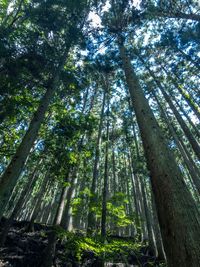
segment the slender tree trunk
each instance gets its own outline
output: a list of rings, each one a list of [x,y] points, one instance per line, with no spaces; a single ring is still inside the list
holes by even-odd
[[[115,149],[114,134],[114,124],[112,128],[112,133],[113,137],[112,138],[112,165],[113,181],[112,185],[113,195],[117,194],[116,193],[117,183],[116,170],[116,166],[115,153]]]
[[[78,173],[77,172],[77,167],[75,167],[71,175],[70,186],[67,193],[66,198],[66,202],[62,218],[61,222],[61,226],[65,229],[67,230],[69,229],[70,219],[70,214],[71,202],[75,187]]]
[[[133,220],[134,218],[133,206],[132,204],[130,190],[130,181],[129,176],[127,176],[126,181],[127,191],[128,207],[128,213],[131,219]],[[131,237],[135,238],[136,233],[135,228],[133,224],[131,224],[130,227],[130,233]]]
[[[140,176],[141,188],[141,192],[143,196],[144,209],[146,220],[147,229],[148,235],[149,246],[152,254],[153,255],[157,254],[155,252],[156,250],[153,238],[152,228],[152,224],[150,215],[150,211],[148,207],[147,200],[147,195],[145,191],[145,185],[143,180],[144,178]]]
[[[106,142],[105,153],[105,157],[104,176],[104,180],[102,194],[102,208],[101,225],[101,235],[104,239],[106,236],[106,229],[107,211],[107,204],[108,186],[108,158],[109,140],[109,111],[110,99],[108,89],[108,81],[106,81],[107,85],[106,87],[107,95],[107,116],[106,135]]]
[[[184,109],[178,102],[174,97],[174,100],[176,104],[180,110],[182,114],[186,117],[189,123],[193,129],[196,136],[197,137],[200,139],[200,132],[197,128],[195,124],[194,124],[189,116]]]
[[[99,126],[98,131],[97,141],[96,145],[95,156],[93,172],[92,183],[90,191],[91,191],[91,196],[89,200],[89,207],[87,228],[87,232],[88,234],[92,233],[95,226],[95,214],[93,210],[93,206],[95,202],[96,198],[96,193],[97,181],[99,173],[99,166],[100,152],[100,148],[102,132],[103,120],[104,116],[104,112],[106,96],[106,91],[104,91],[103,95],[103,99],[101,111]]]
[[[31,149],[38,134],[38,132],[43,121],[51,100],[55,92],[59,85],[59,80],[60,74],[63,68],[67,56],[67,52],[65,52],[63,57],[55,73],[54,72],[54,77],[47,89],[46,93],[42,99],[38,108],[34,115],[27,131],[13,158],[2,176],[0,182],[0,218],[1,218],[6,204],[13,189],[21,173],[23,167]]]
[[[43,253],[42,263],[41,266],[44,267],[48,267],[52,266],[53,260],[55,256],[55,251],[57,239],[56,234],[55,228],[61,224],[62,219],[64,211],[66,197],[68,192],[69,188],[65,186],[63,186],[62,189],[62,191],[60,195],[59,202],[53,222],[53,226],[50,230],[48,234],[48,243],[46,248]],[[65,182],[68,182],[69,180],[70,173],[67,173],[66,177]]]
[[[156,255],[158,259],[163,260],[163,261],[166,260],[166,256],[164,250],[163,243],[161,235],[161,231],[160,230],[158,218],[156,208],[154,197],[152,191],[153,190],[150,190],[151,196],[152,211],[153,221],[153,226],[155,238],[156,244],[157,255]]]
[[[29,200],[33,197],[31,195],[36,184],[36,180],[37,181],[40,174],[43,170],[43,168],[41,168],[37,174],[38,175],[37,179],[35,179],[27,191],[23,201],[20,213],[16,216],[16,219],[26,219],[28,218],[28,216],[25,218],[25,216],[23,217],[24,214],[27,213],[26,206],[27,208]]]
[[[169,105],[175,116],[185,134],[189,141],[195,153],[198,158],[199,160],[200,158],[200,147],[198,143],[192,134],[190,130],[182,118],[177,110],[168,94],[166,92],[162,85],[158,80],[155,75],[145,63],[143,59],[140,56],[140,60],[145,64],[145,66],[154,80],[156,84],[157,84],[163,95],[165,99]]]
[[[136,221],[135,219],[137,234],[139,238],[140,241],[141,239],[141,225],[139,211],[139,205],[137,195],[135,181],[134,175],[132,167],[132,163],[131,161],[130,154],[129,152],[128,158],[129,162],[129,166],[131,175],[131,179],[132,191],[134,203],[135,211]]]
[[[48,243],[46,248],[43,253],[43,257],[41,266],[44,267],[48,267],[52,266],[53,260],[55,256],[55,252],[57,239],[56,234],[55,227],[60,225],[62,216],[63,215],[64,205],[65,200],[67,193],[67,187],[63,187],[62,190],[60,197],[59,204],[57,210],[56,215],[53,222],[53,228],[49,231],[48,236]]]
[[[81,197],[81,200],[83,201],[83,205],[78,206],[76,213],[73,217],[73,228],[76,229],[80,229],[81,227],[81,220],[83,216],[85,209],[87,209],[87,198],[86,194],[83,194],[83,190],[87,187],[87,168],[84,168],[83,170],[83,174],[82,179],[77,179],[77,184],[80,186],[76,186],[76,193],[75,197]],[[85,158],[84,161],[83,165],[86,166],[87,164],[87,158]],[[81,192],[81,196],[80,195]]]
[[[46,173],[44,178],[41,184],[40,189],[37,195],[35,206],[33,212],[31,216],[30,222],[28,227],[28,231],[33,231],[34,229],[34,223],[36,219],[40,209],[42,197],[43,197],[46,187],[49,181],[49,172],[50,174],[49,169]]]
[[[54,223],[52,224],[56,225],[60,225],[61,223],[62,218],[65,206],[65,202],[69,188],[68,186],[64,186],[62,189],[61,196],[60,195],[59,205],[57,209],[54,221]]]
[[[173,83],[181,95],[192,110],[200,122],[200,109],[193,99],[192,98],[190,94],[177,83],[176,79],[172,77],[173,76],[169,74],[165,67],[161,65],[162,68],[166,74]],[[148,69],[152,76],[152,70],[151,72],[149,68]],[[155,76],[154,74],[154,78],[157,80]],[[159,83],[158,81],[157,84]],[[177,78],[179,78],[178,76]],[[162,85],[161,86],[162,88]]]
[[[200,193],[200,173],[195,164],[193,161],[192,157],[190,155],[181,139],[177,136],[176,132],[172,123],[169,123],[170,119],[166,114],[158,98],[153,91],[152,93],[157,102],[161,112],[161,114],[169,129],[180,152],[183,158],[188,169],[194,184],[199,193]]]
[[[185,163],[187,167],[193,182],[196,188],[200,195],[200,178],[199,171],[194,168],[193,163],[193,161],[189,154],[187,154],[183,145],[182,143],[181,145],[181,141],[177,135],[173,126],[171,125],[170,129],[179,150],[180,151]]]
[[[185,134],[189,141],[193,149],[199,160],[200,160],[200,147],[190,130],[182,118],[174,105],[169,96],[161,86],[160,88],[162,93],[165,99],[168,103],[176,118]]]
[[[7,220],[6,220],[4,225],[2,229],[2,231],[0,237],[0,246],[3,246],[5,242],[9,231],[11,226],[12,226],[14,220],[18,215],[21,210],[21,208],[23,204],[25,198],[35,180],[36,175],[38,170],[36,166],[31,176],[31,177],[24,187],[25,187],[22,192],[11,214]]]
[[[148,240],[148,232],[147,226],[146,224],[147,220],[145,212],[144,204],[143,199],[144,195],[143,197],[141,190],[141,185],[139,177],[137,173],[135,173],[134,176],[136,186],[136,190],[137,194],[136,196],[138,200],[139,205],[139,209],[141,220],[142,239],[144,242]]]
[[[200,232],[200,224],[199,213],[195,203],[185,183],[180,170],[177,165],[173,154],[168,147],[165,141],[162,133],[145,97],[136,75],[134,71],[124,46],[120,39],[119,44],[120,53],[124,68],[126,78],[133,104],[141,134],[146,157],[147,159],[147,164],[151,174],[151,181],[157,208],[159,221],[168,264],[169,267],[187,267],[189,266],[198,267],[200,260],[200,244],[199,240]]]

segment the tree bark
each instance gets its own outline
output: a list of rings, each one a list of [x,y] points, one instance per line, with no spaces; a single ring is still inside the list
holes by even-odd
[[[165,112],[158,98],[153,91],[152,93],[157,102],[161,112],[161,114],[169,129],[179,150],[183,158],[188,169],[194,184],[198,192],[200,193],[200,175],[199,171],[196,167],[194,162],[186,148],[181,140],[177,135],[173,125],[172,123],[169,123],[170,119],[169,118]]]
[[[166,260],[166,257],[163,245],[162,237],[161,236],[161,232],[160,230],[158,218],[156,209],[155,200],[151,189],[150,191],[151,195],[152,214],[153,220],[153,226],[155,238],[156,244],[157,255],[158,259],[162,260]]]
[[[200,109],[193,99],[192,98],[190,94],[184,89],[179,85],[175,78],[172,77],[168,72],[165,67],[161,65],[162,68],[166,74],[173,83],[181,95],[192,110],[200,122]],[[175,75],[177,76],[176,73]],[[150,73],[150,70],[149,71]]]
[[[162,133],[145,97],[124,46],[120,39],[119,41],[119,48],[127,82],[141,134],[148,167],[151,174],[151,181],[157,208],[159,221],[168,264],[169,267],[187,267],[189,266],[198,267],[200,260],[200,244],[199,240],[200,232],[200,228],[199,213],[195,203],[185,183],[180,170],[177,165],[173,154],[168,147]]]
[[[137,191],[134,175],[133,169],[132,167],[133,163],[131,158],[130,153],[128,154],[129,166],[131,175],[131,179],[132,191],[134,203],[135,211],[135,221],[137,234],[139,238],[140,241],[141,239],[141,224],[139,210],[139,203],[138,203],[139,201],[137,197]]]
[[[93,210],[93,206],[96,198],[96,193],[97,181],[99,173],[99,166],[100,152],[100,148],[102,132],[103,121],[104,117],[104,113],[106,97],[106,92],[104,89],[102,106],[101,110],[99,126],[95,152],[95,156],[93,172],[92,183],[90,190],[91,192],[91,196],[89,200],[89,207],[87,229],[87,233],[89,234],[93,232],[95,225],[95,214]]]
[[[67,52],[65,52],[63,57],[55,73],[54,72],[54,77],[51,83],[47,88],[46,92],[39,105],[39,106],[32,119],[28,129],[24,137],[15,154],[7,168],[1,178],[0,183],[0,217],[1,219],[6,204],[13,189],[20,175],[30,151],[38,134],[41,125],[45,117],[45,114],[49,106],[51,100],[55,92],[58,87],[59,81],[59,77],[64,65],[67,56]]]
[[[147,195],[145,190],[144,177],[140,176],[141,192],[143,196],[144,211],[145,213],[146,221],[148,236],[148,241],[149,245],[152,255],[156,255],[156,250],[153,238],[152,228],[152,224],[150,215],[150,211],[148,207],[147,200]]]
[[[189,123],[192,127],[196,136],[200,139],[200,132],[197,128],[195,124],[194,124],[189,116],[184,109],[178,102],[174,97],[174,100],[176,104],[179,108],[182,113],[187,119]]]
[[[161,91],[165,99],[169,105],[175,116],[185,134],[189,141],[198,159],[200,160],[200,147],[198,143],[192,134],[190,130],[186,124],[176,108],[173,103],[170,97],[166,92],[159,80],[157,79],[155,75],[145,63],[143,59],[140,57],[139,57],[150,74]]]
[[[37,195],[35,206],[33,210],[33,212],[31,216],[30,222],[27,230],[30,231],[34,231],[34,223],[36,219],[40,209],[42,197],[43,197],[46,187],[49,181],[49,172],[50,174],[49,169],[46,173],[40,186],[40,189]]]
[[[36,166],[31,176],[30,180],[26,183],[25,187],[22,192],[11,214],[3,226],[2,231],[0,237],[0,245],[1,247],[5,245],[4,244],[6,240],[7,236],[11,226],[12,226],[14,220],[18,215],[20,211],[24,201],[27,194],[31,188],[33,183],[35,182],[35,178],[38,170],[37,166]]]
[[[71,201],[74,191],[76,183],[77,175],[77,167],[75,167],[71,174],[70,186],[67,193],[66,198],[66,203],[64,208],[63,217],[62,215],[61,225],[64,229],[69,230],[70,217],[70,213]]]
[[[108,158],[109,140],[109,113],[110,99],[108,89],[108,77],[106,77],[106,88],[105,88],[107,92],[107,116],[106,135],[106,139],[105,156],[104,175],[104,180],[102,194],[102,207],[101,226],[101,235],[104,239],[106,236],[106,229],[107,211],[107,204],[108,186]]]

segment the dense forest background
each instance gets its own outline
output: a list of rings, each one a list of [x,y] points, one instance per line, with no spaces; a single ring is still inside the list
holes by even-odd
[[[0,0],[0,184],[0,215],[1,223],[0,246],[0,256],[6,258],[12,264],[3,266],[29,266],[28,264],[14,265],[5,252],[12,239],[11,233],[16,222],[25,222],[18,238],[23,240],[21,234],[37,232],[37,227],[43,227],[39,235],[46,239],[42,256],[30,266],[103,266],[117,254],[121,255],[120,261],[128,264],[122,248],[129,248],[128,256],[133,250],[138,266],[200,267],[200,217],[199,213],[200,193],[200,81],[200,6],[197,0],[143,0],[139,1],[121,0],[100,1],[96,0]],[[55,264],[56,252],[59,243],[68,242],[68,248],[64,260],[68,262],[72,251],[77,265]],[[83,251],[90,251],[99,260],[92,263],[80,263],[83,258]],[[141,252],[149,257],[144,265],[140,260]],[[150,256],[155,260],[148,264]]]

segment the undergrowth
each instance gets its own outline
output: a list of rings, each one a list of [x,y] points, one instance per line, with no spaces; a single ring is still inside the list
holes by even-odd
[[[115,238],[108,235],[105,240],[99,235],[91,236],[87,236],[83,233],[79,232],[77,233],[71,232],[67,232],[60,228],[57,228],[56,230],[58,238],[60,239],[65,248],[65,255],[66,257],[75,259],[78,263],[82,262],[86,258],[94,259],[94,258],[102,260],[105,262],[120,262],[129,263],[130,257],[134,257],[135,260],[138,264],[138,266],[143,266],[140,263],[140,258],[142,254],[141,250],[145,246],[140,242],[136,242],[128,238]],[[164,267],[164,265],[153,265],[150,261],[148,266],[160,266]]]

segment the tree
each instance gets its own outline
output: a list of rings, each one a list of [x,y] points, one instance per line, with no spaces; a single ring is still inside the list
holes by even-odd
[[[59,88],[59,81],[63,68],[65,64],[69,49],[73,42],[75,42],[75,39],[79,37],[78,34],[72,36],[73,29],[79,29],[80,22],[82,25],[82,17],[76,18],[75,22],[73,12],[76,12],[77,8],[73,3],[72,6],[69,5],[69,9],[71,8],[71,13],[67,13],[69,17],[72,16],[71,25],[63,25],[68,29],[61,27],[60,29],[58,28],[61,32],[64,31],[64,37],[62,37],[64,41],[65,47],[64,52],[61,51],[60,58],[52,73],[52,77],[48,82],[46,88],[46,92],[44,96],[41,100],[40,104],[32,119],[28,129],[21,143],[16,152],[9,165],[5,171],[1,179],[0,186],[0,193],[1,205],[0,203],[1,211],[1,217],[5,206],[5,204],[8,200],[10,193],[13,189],[25,163],[26,159],[35,140],[46,113],[55,91]],[[83,2],[82,9],[86,8],[85,7]],[[65,44],[67,37],[69,38]],[[57,24],[59,25],[60,20]]]
[[[155,118],[149,106],[132,66],[124,44],[125,40],[123,35],[124,25],[120,19],[124,16],[123,13],[126,7],[122,5],[114,3],[112,7],[113,11],[109,16],[115,15],[109,20],[111,26],[112,24],[110,31],[118,35],[118,45],[127,83],[141,134],[147,162],[151,175],[151,180],[157,208],[159,221],[165,250],[169,266],[179,265],[188,266],[189,262],[190,261],[190,265],[197,266],[199,261],[198,256],[199,247],[198,246],[198,235],[199,223],[198,219],[194,221],[193,218],[199,218],[199,213],[190,193],[185,184],[180,169],[177,167],[175,159],[166,142]],[[184,243],[185,248],[190,255],[190,260],[189,259],[185,257],[186,251],[180,250],[179,245]],[[192,241],[186,241],[186,236],[192,236]],[[189,221],[193,223],[188,228]],[[115,9],[116,5],[119,10]],[[183,232],[186,234],[184,238]],[[116,15],[116,10],[119,13]]]

